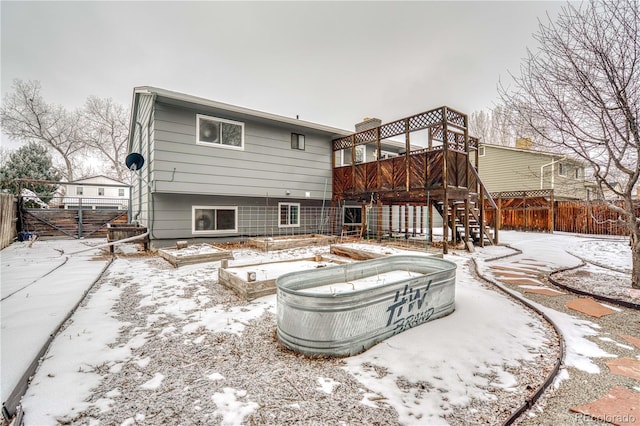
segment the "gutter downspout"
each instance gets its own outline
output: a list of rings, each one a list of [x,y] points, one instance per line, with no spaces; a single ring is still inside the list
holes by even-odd
[[[551,171],[551,188],[549,189],[554,189],[554,169],[553,165],[566,159],[566,156],[562,156],[564,157],[559,158],[541,166],[540,169],[540,189],[543,189],[543,169],[548,166],[552,166]]]
[[[137,221],[138,218],[141,213],[142,193],[141,171],[137,171],[138,177],[138,209],[135,216],[134,217],[134,221],[138,222]],[[139,145],[140,151],[142,148],[142,124],[136,120],[135,124],[140,127],[139,128]]]

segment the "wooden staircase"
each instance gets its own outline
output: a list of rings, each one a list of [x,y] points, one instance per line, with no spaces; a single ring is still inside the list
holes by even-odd
[[[476,202],[470,202],[468,216],[465,213],[464,201],[455,201],[447,208],[446,219],[449,229],[453,230],[453,239],[455,242],[466,241],[465,234],[465,229],[468,228],[469,236],[469,240],[478,245],[483,246],[487,244],[494,245],[495,239],[495,230],[486,223],[481,223],[481,212]],[[441,216],[445,218],[442,202],[435,202],[434,206]]]

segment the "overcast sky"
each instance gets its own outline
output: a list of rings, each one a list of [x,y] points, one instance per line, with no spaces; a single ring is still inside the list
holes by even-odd
[[[476,1],[472,2],[175,2],[14,2],[1,0],[1,89],[3,97],[11,88],[13,79],[40,80],[46,100],[73,109],[81,107],[88,95],[110,98],[129,107],[134,86],[150,85],[246,107],[351,130],[364,117],[379,117],[385,122],[445,105],[469,113],[491,107],[497,100],[496,87],[499,79],[508,80],[508,71],[516,72],[527,48],[536,47],[532,34],[538,29],[538,19],[556,15],[563,2]]]

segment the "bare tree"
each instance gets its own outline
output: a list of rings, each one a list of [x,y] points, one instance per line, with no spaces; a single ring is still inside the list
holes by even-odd
[[[124,183],[130,181],[130,175],[125,165],[124,158],[126,154],[128,138],[128,125],[129,113],[127,109],[121,105],[114,103],[112,99],[103,99],[92,96],[87,99],[82,114],[82,124],[80,132],[87,146],[101,157],[107,161],[109,167],[108,176]]]
[[[514,121],[514,114],[502,105],[498,105],[487,111],[481,111],[472,113],[470,117],[470,131],[472,135],[480,138],[481,142],[490,144],[508,146],[513,146],[516,139],[524,136],[521,131],[520,127]]]
[[[62,107],[46,103],[41,94],[41,87],[39,81],[23,81],[18,79],[13,82],[13,91],[6,95],[0,108],[0,118],[3,132],[11,138],[23,142],[36,142],[42,144],[58,155],[65,165],[65,178],[70,181],[74,179],[74,171],[73,156],[85,148],[82,139],[78,137],[78,119],[76,113],[70,113]]]
[[[535,37],[539,44],[537,52],[529,51],[522,63],[519,76],[513,76],[513,87],[500,87],[501,97],[507,108],[517,112],[518,116],[537,136],[550,145],[560,146],[567,153],[585,161],[593,168],[595,181],[602,188],[606,188],[624,201],[623,206],[611,205],[624,219],[629,231],[633,263],[632,286],[640,289],[640,223],[634,212],[634,189],[640,176],[640,136],[638,122],[640,107],[640,3],[636,0],[581,3],[578,7],[568,3],[554,22],[549,19],[541,23]],[[621,187],[611,186],[612,181],[620,182]]]

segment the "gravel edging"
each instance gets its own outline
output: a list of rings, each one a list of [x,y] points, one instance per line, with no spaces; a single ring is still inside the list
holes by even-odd
[[[492,280],[480,273],[477,262],[473,258],[473,263],[476,275],[485,281],[492,284],[510,297],[516,300],[532,310],[546,321],[552,328],[558,339],[559,353],[551,371],[548,373],[543,382],[535,391],[519,408],[512,412],[508,419],[502,424],[505,426],[510,425],[517,421],[526,411],[532,408],[542,395],[553,383],[560,370],[565,358],[566,354],[564,338],[558,325],[550,318],[523,297],[519,296],[516,292],[513,292],[501,284]],[[492,260],[500,259],[508,256],[502,256]]]

